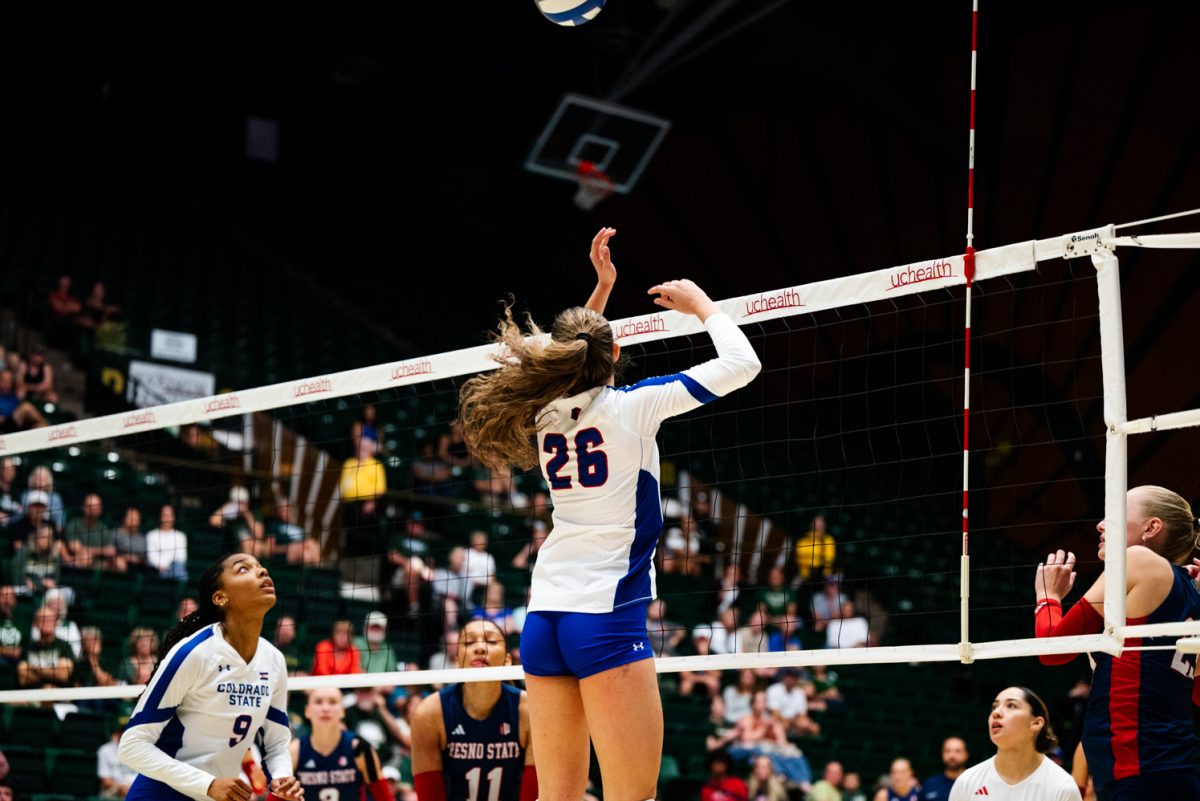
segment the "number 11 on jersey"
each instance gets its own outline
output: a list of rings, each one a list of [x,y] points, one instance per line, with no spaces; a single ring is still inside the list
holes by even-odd
[[[488,784],[487,801],[498,801],[502,783],[503,767],[497,767],[488,772],[486,779]],[[478,766],[466,772],[469,793],[467,801],[481,801],[478,793],[482,769]]]

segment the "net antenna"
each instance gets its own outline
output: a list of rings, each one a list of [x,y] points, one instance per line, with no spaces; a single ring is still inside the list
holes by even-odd
[[[970,566],[969,543],[969,475],[970,363],[972,292],[975,275],[975,257],[973,225],[974,180],[975,164],[975,110],[976,86],[978,0],[972,0],[972,34],[970,84],[970,102],[966,247],[964,257],[965,305],[963,404],[963,418],[962,439],[963,445],[962,540],[960,601],[961,605],[960,658],[965,664],[973,661],[972,648],[969,637],[969,578]]]
[[[584,160],[580,162],[577,169],[578,187],[574,197],[574,204],[583,211],[589,211],[612,194],[615,190],[615,185],[611,178],[592,162]]]

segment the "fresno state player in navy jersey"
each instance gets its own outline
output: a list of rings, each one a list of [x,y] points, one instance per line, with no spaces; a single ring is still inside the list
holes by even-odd
[[[1173,650],[1127,650],[1119,658],[1103,653],[1094,654],[1095,672],[1082,734],[1082,743],[1099,799],[1200,798],[1200,742],[1193,730],[1190,701],[1196,700],[1196,657]],[[1184,567],[1196,546],[1200,526],[1189,504],[1178,494],[1157,486],[1140,486],[1128,491],[1126,532],[1107,532],[1101,521],[1099,556],[1104,557],[1106,539],[1127,549],[1127,583],[1126,612],[1128,625],[1200,620],[1200,595]],[[1038,568],[1035,587],[1037,593],[1036,626],[1038,636],[1061,636],[1101,632],[1103,625],[1104,578],[1103,574],[1064,617],[1060,601],[1073,587],[1075,555],[1059,551]],[[1126,639],[1126,647],[1173,645],[1175,637]],[[1043,664],[1066,664],[1075,654],[1040,657]]]
[[[295,775],[305,789],[307,801],[359,801],[366,798],[365,789],[370,791],[370,801],[393,801],[389,785],[381,776],[378,756],[370,745],[342,726],[345,714],[342,692],[336,688],[319,688],[309,691],[304,715],[311,723],[311,733],[291,742],[290,749]]]
[[[890,767],[888,784],[877,791],[873,801],[920,801],[919,791],[921,786],[916,781],[915,773],[909,760],[901,757],[893,760]]]
[[[525,692],[499,681],[451,684],[423,700],[415,712],[412,727],[414,781],[419,801],[534,801],[539,797]],[[493,621],[482,619],[468,622],[459,632],[457,668],[494,667],[512,664],[504,633]]]

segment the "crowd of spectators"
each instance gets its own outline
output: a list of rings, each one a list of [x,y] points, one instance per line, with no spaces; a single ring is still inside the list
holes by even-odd
[[[361,619],[309,620],[301,627],[292,613],[280,614],[271,632],[293,675],[371,673],[447,668],[455,665],[458,627],[472,618],[491,619],[511,636],[515,662],[528,601],[528,576],[551,529],[548,494],[538,475],[488,472],[468,452],[457,425],[422,441],[417,456],[405,465],[399,485],[390,487],[385,461],[394,466],[375,407],[367,405],[351,428],[339,479],[341,539],[326,553],[311,526],[302,525],[284,487],[252,490],[239,483],[228,487],[228,497],[207,515],[179,519],[174,502],[149,510],[132,503],[109,510],[99,492],[85,492],[75,508],[67,509],[49,465],[33,465],[21,482],[16,459],[0,459],[0,534],[8,548],[9,582],[0,588],[0,677],[19,687],[103,686],[144,683],[152,672],[161,631],[137,625],[123,641],[106,643],[98,626],[78,626],[69,618],[74,589],[61,581],[65,569],[145,575],[186,586],[190,539],[216,537],[271,564],[337,567],[371,589],[378,606]],[[861,647],[878,641],[858,607],[870,597],[853,597],[838,571],[837,546],[822,514],[756,582],[723,548],[714,494],[699,488],[683,497],[664,497],[664,536],[655,566],[662,576],[690,582],[707,601],[706,622],[695,622],[695,608],[675,623],[663,597],[648,606],[648,631],[656,656],[751,653],[818,647]],[[805,740],[822,735],[821,716],[841,714],[853,700],[842,697],[836,672],[818,665],[810,669],[696,670],[663,677],[664,693],[705,700],[712,712],[707,743],[714,771],[747,775],[755,799],[818,791],[836,770],[817,780],[804,753]],[[386,764],[400,768],[410,748],[409,715],[428,688],[384,684],[347,694],[347,724],[379,749]],[[520,544],[501,559],[492,549],[493,532],[482,526],[458,541],[435,528],[458,508],[465,488],[473,505],[515,521]],[[418,634],[420,651],[398,653],[393,635],[400,630]],[[27,631],[13,618],[19,600],[34,609]],[[115,767],[105,779],[107,790],[119,795],[124,783]],[[853,798],[854,773],[835,782]],[[184,616],[196,601],[186,597],[176,613]],[[329,627],[313,645],[312,630],[321,624]],[[75,325],[69,312],[58,323]]]
[[[37,348],[24,355],[0,343],[0,434],[12,433],[46,426],[45,404],[55,404],[58,400],[52,366],[46,363],[45,352]]]

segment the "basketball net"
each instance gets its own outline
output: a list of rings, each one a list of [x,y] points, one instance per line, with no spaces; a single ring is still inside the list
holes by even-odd
[[[612,180],[591,162],[583,160],[578,167],[578,176],[579,186],[574,197],[574,204],[582,210],[588,211],[592,209],[600,202],[613,193],[615,187]]]

